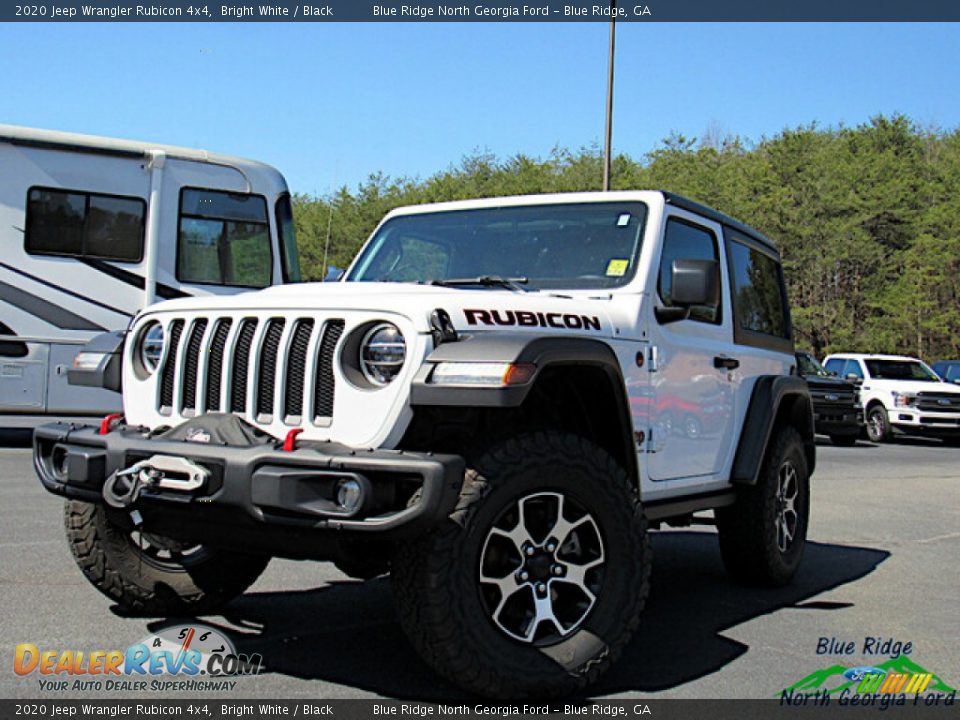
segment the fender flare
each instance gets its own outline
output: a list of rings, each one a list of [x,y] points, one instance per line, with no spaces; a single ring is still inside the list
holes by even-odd
[[[775,429],[783,424],[794,425],[803,439],[805,453],[810,475],[814,472],[816,459],[812,402],[807,384],[801,377],[792,375],[767,375],[758,377],[754,385],[740,437],[731,474],[731,482],[735,484],[755,485],[771,438]]]
[[[506,332],[461,336],[460,341],[441,344],[429,354],[413,380],[410,393],[410,406],[494,408],[515,408],[523,404],[544,369],[562,366],[589,366],[603,370],[611,383],[623,437],[624,455],[628,463],[627,471],[635,478],[639,478],[632,421],[622,370],[616,355],[605,341],[593,338]],[[484,362],[529,363],[535,365],[535,372],[529,381],[521,385],[501,387],[440,386],[428,383],[429,375],[437,362]]]

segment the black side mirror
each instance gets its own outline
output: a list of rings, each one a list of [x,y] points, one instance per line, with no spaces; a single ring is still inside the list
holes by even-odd
[[[862,379],[857,375],[853,373],[848,373],[845,377],[846,380],[853,383],[858,384],[862,383]]]
[[[690,308],[694,306],[715,305],[719,303],[719,263],[714,260],[703,260],[683,259],[673,261],[671,269],[671,281],[670,296],[672,304],[670,307],[656,307],[655,314],[660,323],[667,323],[685,319],[689,316]]]

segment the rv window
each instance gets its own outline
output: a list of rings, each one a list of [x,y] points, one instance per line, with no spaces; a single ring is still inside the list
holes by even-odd
[[[146,206],[143,199],[34,187],[28,193],[25,246],[28,253],[136,262],[142,260]]]
[[[296,243],[295,227],[291,204],[290,196],[284,193],[276,203],[276,220],[280,243],[283,277],[284,283],[296,283],[302,280]]]
[[[181,194],[181,211],[179,225],[177,277],[181,282],[254,287],[264,287],[271,284],[272,268],[271,246],[266,201],[262,196],[194,189],[184,189]]]

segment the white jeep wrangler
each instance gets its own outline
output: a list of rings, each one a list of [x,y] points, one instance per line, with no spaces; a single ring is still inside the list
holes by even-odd
[[[122,389],[126,418],[106,418],[99,428],[53,423],[35,432],[35,466],[46,489],[66,497],[66,532],[79,566],[95,587],[124,607],[161,615],[207,612],[250,587],[272,557],[328,560],[359,578],[390,572],[401,622],[412,644],[436,671],[469,691],[492,697],[569,694],[584,689],[616,660],[639,622],[650,579],[649,526],[689,524],[695,512],[714,511],[724,563],[736,580],[775,586],[790,581],[802,557],[808,524],[809,482],[815,460],[811,403],[806,384],[795,373],[791,325],[778,251],[768,239],[729,217],[671,193],[641,191],[500,198],[404,208],[389,213],[339,283],[292,285],[231,297],[190,298],[161,303],[139,314],[126,334],[102,337],[86,348],[78,364],[103,385]]]

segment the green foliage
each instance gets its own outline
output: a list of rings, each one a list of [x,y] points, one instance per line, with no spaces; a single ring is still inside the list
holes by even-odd
[[[855,128],[820,128],[813,124],[785,130],[756,144],[710,129],[702,140],[674,134],[640,161],[619,154],[613,160],[612,189],[661,188],[684,194],[755,226],[778,242],[783,255],[798,346],[812,349],[817,355],[844,350],[903,352],[929,358],[960,357],[960,130],[946,131],[921,128],[903,115],[879,116]],[[294,211],[302,268],[306,279],[322,279],[326,266],[346,267],[386,212],[401,205],[507,195],[598,190],[603,172],[600,148],[588,147],[573,151],[556,147],[546,159],[519,155],[502,160],[480,150],[425,180],[372,175],[353,192],[345,187],[326,197],[295,196]]]

